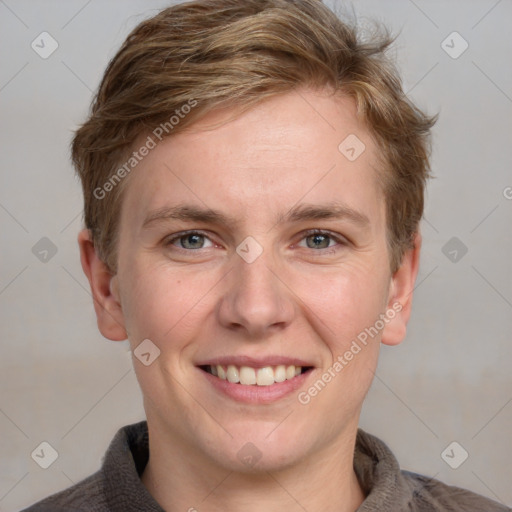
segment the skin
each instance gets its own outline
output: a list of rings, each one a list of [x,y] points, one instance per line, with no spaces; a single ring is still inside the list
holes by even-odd
[[[385,201],[376,177],[379,170],[377,147],[357,116],[352,99],[331,96],[325,91],[303,90],[267,100],[233,120],[226,121],[228,112],[213,112],[186,131],[164,140],[141,162],[129,178],[121,211],[117,275],[111,275],[97,256],[86,229],[79,234],[82,265],[91,285],[100,332],[113,341],[129,338],[133,350],[143,339],[150,339],[162,352],[149,367],[134,358],[134,367],[143,393],[150,438],[150,459],[141,479],[162,507],[171,512],[195,509],[202,511],[303,511],[354,511],[365,498],[352,467],[355,439],[360,412],[377,364],[379,344],[397,345],[404,338],[418,266],[420,239],[418,234],[414,248],[406,252],[399,270],[391,275],[386,237]],[[305,406],[297,401],[297,391],[271,404],[242,404],[216,390],[196,366],[200,361],[227,355],[300,357],[315,367],[299,391],[308,389],[365,328],[374,325],[379,316],[399,302],[403,309]],[[169,219],[143,224],[152,211],[181,204],[218,210],[234,222],[226,223]],[[338,202],[367,218],[367,224],[348,218],[282,220],[290,210],[304,204],[323,206]],[[337,148],[350,133],[365,143],[367,149],[352,163]],[[250,264],[238,255],[236,247],[249,235],[262,246],[263,253]],[[248,467],[236,455],[250,441],[262,455],[256,465]],[[169,241],[171,236],[193,228],[208,238],[193,238],[194,248],[182,248],[188,237]],[[331,236],[316,238],[305,232],[311,228],[330,232]]]

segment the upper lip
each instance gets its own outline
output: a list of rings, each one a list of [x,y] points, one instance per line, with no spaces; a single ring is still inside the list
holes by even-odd
[[[310,367],[314,365],[307,361],[292,357],[273,355],[263,357],[241,356],[225,356],[208,359],[197,364],[197,366],[215,366],[219,365],[224,366],[233,365],[239,367],[245,366],[255,368],[261,368],[271,366],[276,366],[283,365],[287,366],[294,365],[292,366]]]

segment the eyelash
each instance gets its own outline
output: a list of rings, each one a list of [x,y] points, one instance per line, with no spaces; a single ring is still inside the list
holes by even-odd
[[[200,231],[193,230],[182,232],[165,239],[164,240],[165,247],[172,246],[174,242],[184,238],[191,235],[199,235],[204,237],[208,239],[213,243],[214,243],[206,233]],[[187,252],[195,252],[201,249],[192,250],[194,249],[186,249],[182,247],[175,246],[176,249]]]
[[[313,235],[322,235],[328,237],[339,245],[347,245],[349,240],[339,235],[337,235],[327,230],[315,229],[310,229],[301,234],[299,242]],[[199,235],[204,237],[214,244],[216,243],[204,232],[196,230],[191,230],[176,234],[171,237],[164,240],[164,244],[166,247],[173,246],[175,242],[188,236],[193,235]],[[330,246],[320,249],[316,249],[304,247],[302,248],[310,249],[315,252],[320,253],[324,251],[331,251],[337,246]],[[186,249],[182,247],[174,246],[175,249],[186,252],[194,252],[202,250],[200,249]]]
[[[310,236],[315,235],[321,235],[329,237],[333,241],[340,245],[344,246],[348,244],[348,240],[346,238],[331,232],[327,230],[315,229],[310,229],[303,233],[299,241],[299,242],[305,239]],[[314,249],[305,247],[306,249],[310,249],[318,253],[322,253],[323,251],[327,251],[332,252],[336,247],[336,245],[328,246],[328,247],[316,250]]]

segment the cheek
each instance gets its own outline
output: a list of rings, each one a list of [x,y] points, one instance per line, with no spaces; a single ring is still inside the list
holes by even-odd
[[[307,403],[317,412],[313,415],[324,418],[323,411],[329,410],[332,421],[332,429],[336,425],[358,415],[359,408],[372,382],[378,359],[381,332],[368,334],[385,308],[387,295],[387,283],[385,274],[379,276],[366,269],[354,269],[349,272],[338,272],[321,279],[316,278],[316,285],[309,288],[303,285],[298,295],[306,298],[304,311],[310,309],[309,323],[322,339],[318,349],[325,352],[324,367],[310,387],[304,390],[301,396],[301,404]],[[333,408],[333,404],[342,406]]]
[[[209,276],[196,273],[186,276],[182,269],[172,269],[163,265],[156,265],[152,267],[134,265],[125,276],[125,280],[119,280],[126,285],[121,289],[123,312],[132,344],[141,339],[148,338],[160,347],[168,346],[171,340],[174,347],[180,338],[187,339],[184,334],[199,324],[197,317],[201,315],[207,302],[206,292],[212,287]]]
[[[302,275],[297,277],[295,287],[297,294],[305,304],[305,311],[310,311],[310,319],[321,333],[324,340],[329,340],[329,347],[334,356],[346,350],[346,346],[365,328],[373,325],[386,304],[387,294],[387,285],[386,276],[378,274],[365,267],[359,267],[348,267],[320,275],[316,272],[309,276]]]

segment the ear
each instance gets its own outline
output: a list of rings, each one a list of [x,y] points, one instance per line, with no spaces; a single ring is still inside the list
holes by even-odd
[[[381,338],[382,343],[388,345],[397,345],[405,338],[406,332],[406,327],[410,317],[412,304],[413,290],[419,267],[420,252],[421,246],[421,235],[417,233],[414,239],[414,245],[412,249],[407,250],[403,257],[400,267],[394,274],[391,280],[388,298],[387,311],[396,313],[394,317],[389,314],[387,315],[390,320],[386,325]]]
[[[126,339],[127,337],[117,284],[117,276],[112,274],[106,265],[98,256],[93,243],[89,230],[85,229],[79,233],[78,238],[82,268],[89,281],[94,303],[98,327],[102,335],[107,338],[114,341],[121,341]]]

